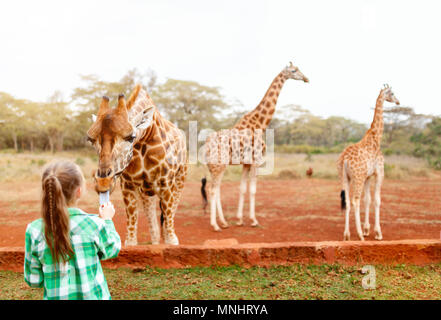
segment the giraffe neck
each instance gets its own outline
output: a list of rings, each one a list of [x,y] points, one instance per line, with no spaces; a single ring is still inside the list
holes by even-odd
[[[281,71],[275,78],[272,82],[266,93],[256,108],[242,117],[235,126],[235,128],[243,129],[244,128],[257,129],[261,129],[265,130],[269,124],[272,119],[276,106],[279,95],[284,84],[286,79]]]
[[[140,141],[150,146],[154,146],[160,144],[164,140],[166,135],[169,128],[168,121],[159,113],[156,108],[152,118],[152,124],[144,130],[141,140]]]
[[[373,120],[370,129],[370,131],[374,141],[378,146],[379,147],[380,145],[383,132],[384,125],[383,118],[383,106],[385,98],[384,97],[383,92],[380,92],[376,102],[376,106]]]

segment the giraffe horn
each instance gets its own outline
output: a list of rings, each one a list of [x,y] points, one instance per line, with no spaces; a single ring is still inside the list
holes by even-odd
[[[107,112],[109,108],[109,98],[107,96],[103,96],[101,102],[100,107],[99,105],[98,115],[99,115],[103,114]]]
[[[117,108],[119,111],[126,110],[126,105],[125,98],[124,94],[120,94],[118,97],[118,103]]]

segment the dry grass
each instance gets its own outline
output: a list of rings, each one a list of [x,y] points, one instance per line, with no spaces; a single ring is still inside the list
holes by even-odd
[[[70,160],[76,162],[81,168],[87,180],[90,179],[92,170],[97,168],[97,158],[93,151],[79,151],[77,152],[64,152],[56,154],[44,153],[22,153],[18,154],[0,153],[0,182],[25,181],[39,181],[44,166],[52,161],[64,159]],[[339,154],[320,154],[316,155],[294,154],[276,154],[274,161],[274,169],[270,175],[263,175],[258,178],[263,179],[296,179],[306,177],[306,172],[309,168],[313,168],[313,177],[325,179],[337,179],[337,175],[336,162]],[[436,172],[428,166],[424,160],[408,156],[386,156],[385,163],[385,172],[386,178],[393,179],[401,179],[405,180],[414,177],[423,177],[430,178],[438,176]],[[201,164],[189,166],[188,181],[199,181],[202,177],[210,175],[207,168]],[[236,181],[240,180],[242,170],[242,166],[229,166],[226,171],[224,176],[224,180],[229,181]]]
[[[53,161],[62,160],[68,160],[73,161],[80,166],[86,178],[90,178],[92,170],[97,168],[97,157],[92,153],[81,151],[77,152],[63,152],[55,154],[47,153],[18,153],[14,154],[6,153],[0,153],[0,182],[27,181],[38,181],[46,165]]]
[[[309,168],[313,168],[313,177],[324,179],[338,179],[338,174],[336,165],[339,154],[319,154],[315,155],[297,154],[275,154],[273,174],[260,176],[259,179],[297,179],[307,177],[306,172]],[[425,160],[408,156],[394,156],[385,156],[385,172],[386,178],[393,179],[400,179],[404,180],[419,177],[433,178],[440,176],[435,171],[428,166]],[[199,180],[204,176],[208,176],[208,170],[201,164],[191,166],[189,176],[189,180]],[[240,180],[242,170],[240,166],[229,166],[224,176],[224,180],[231,181],[236,181]]]

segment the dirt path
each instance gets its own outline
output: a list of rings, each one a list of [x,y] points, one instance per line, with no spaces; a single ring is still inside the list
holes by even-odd
[[[221,232],[213,232],[209,222],[209,212],[204,216],[200,192],[200,183],[188,182],[175,220],[177,234],[182,244],[201,244],[208,239],[236,238],[240,243],[260,242],[311,241],[342,240],[344,226],[344,217],[339,208],[339,184],[334,180],[302,179],[300,180],[259,180],[256,198],[256,213],[261,226],[256,228],[251,227],[248,218],[248,202],[245,203],[244,215],[245,227],[234,226],[238,197],[239,182],[224,182],[222,186],[222,197],[224,212],[231,226]],[[432,180],[423,179],[415,181],[386,181],[383,187],[381,222],[384,240],[413,239],[439,239],[441,227],[441,180]],[[0,246],[24,246],[24,236],[27,223],[39,217],[39,183],[3,183],[0,187]],[[116,227],[122,238],[125,239],[126,219],[120,191],[116,190],[111,198],[115,205],[117,212],[115,219]],[[150,240],[146,216],[141,212],[139,221],[138,238],[140,244],[147,244]],[[87,212],[96,212],[98,199],[95,193],[91,191],[78,205]],[[354,221],[351,214],[351,239],[356,240]],[[371,207],[371,228],[373,231],[374,215]],[[364,208],[361,216],[364,221]],[[372,240],[373,234],[366,238]]]

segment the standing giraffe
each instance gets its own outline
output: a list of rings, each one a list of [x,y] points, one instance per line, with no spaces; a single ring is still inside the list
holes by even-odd
[[[344,240],[350,240],[349,222],[350,204],[355,208],[355,222],[358,235],[360,240],[364,241],[364,236],[368,236],[370,231],[369,216],[369,208],[371,199],[370,190],[370,178],[375,177],[374,203],[375,209],[375,240],[382,240],[382,234],[380,224],[380,216],[381,188],[384,177],[384,158],[380,149],[383,130],[383,108],[384,100],[399,105],[400,103],[388,85],[385,85],[377,98],[374,118],[370,128],[361,141],[344,149],[339,158],[337,164],[342,186],[341,197],[341,209],[345,211],[345,221]],[[362,230],[360,220],[360,201],[363,188],[365,195],[364,199],[365,203],[365,222]]]
[[[119,95],[117,108],[109,108],[109,98],[103,97],[96,119],[87,133],[88,139],[95,147],[99,155],[98,169],[94,175],[96,192],[103,193],[113,190],[117,177],[121,176],[120,183],[127,216],[127,236],[124,245],[137,245],[137,226],[138,222],[137,201],[141,199],[148,218],[152,243],[157,245],[160,241],[160,235],[156,213],[156,197],[160,200],[162,233],[166,244],[178,245],[179,242],[174,230],[174,218],[182,192],[187,171],[187,157],[185,136],[177,127],[161,116],[148,94],[137,84],[126,105],[124,95]],[[130,121],[142,115],[143,121],[139,127],[134,127]]]
[[[227,165],[242,165],[243,167],[240,189],[239,204],[237,213],[238,225],[243,225],[243,211],[244,197],[247,187],[247,178],[250,177],[250,218],[252,221],[252,226],[257,226],[258,222],[255,216],[255,201],[257,168],[260,162],[256,159],[249,161],[245,160],[246,156],[251,154],[255,155],[257,151],[265,152],[265,145],[261,136],[265,131],[273,116],[279,94],[286,80],[290,79],[301,80],[305,82],[309,82],[308,78],[304,76],[300,70],[290,62],[290,65],[286,67],[275,77],[263,98],[257,107],[253,110],[245,115],[236,123],[232,129],[225,129],[211,134],[207,139],[205,146],[205,151],[207,166],[211,175],[212,181],[209,188],[210,208],[210,223],[216,232],[221,230],[216,221],[216,208],[219,215],[222,228],[227,228],[228,224],[225,220],[222,209],[221,200],[220,187],[223,175],[226,169]],[[205,188],[206,179],[202,181],[202,195],[204,199],[204,204],[208,204]],[[254,150],[251,150],[251,145],[254,145]]]

